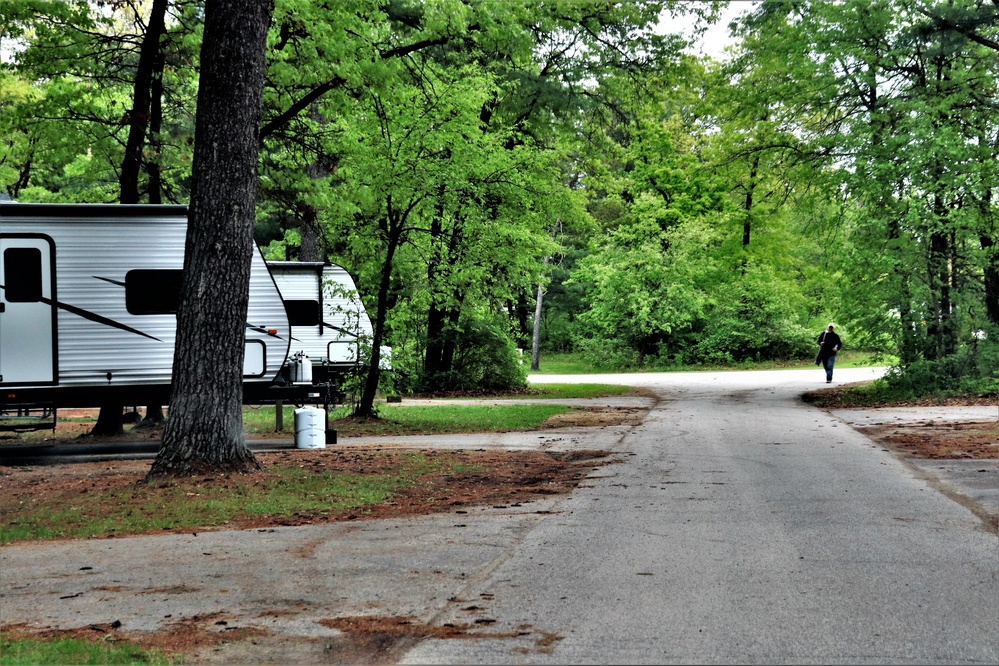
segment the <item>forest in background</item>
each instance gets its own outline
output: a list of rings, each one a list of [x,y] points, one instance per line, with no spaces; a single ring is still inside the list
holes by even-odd
[[[604,367],[621,369],[810,358],[818,332],[834,320],[847,345],[897,357],[890,381],[919,389],[999,393],[999,90],[999,2],[980,0],[846,0],[835,2],[763,2],[731,26],[734,42],[724,61],[692,55],[674,17],[691,16],[707,26],[723,3],[565,0],[543,3],[478,0],[276,0],[268,39],[261,127],[256,239],[269,259],[330,260],[351,272],[374,323],[369,382],[378,382],[379,349],[391,345],[396,390],[497,389],[523,384],[525,368],[517,348],[530,349],[536,311],[541,352],[575,351]],[[0,3],[0,185],[8,196],[19,202],[189,203],[203,7],[187,0],[10,0]]]

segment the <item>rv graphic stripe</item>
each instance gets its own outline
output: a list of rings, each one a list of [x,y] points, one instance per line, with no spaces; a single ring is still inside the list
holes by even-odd
[[[104,277],[98,276],[91,276],[96,279],[104,281],[117,286],[124,287],[126,286],[124,282]]]
[[[156,337],[143,332],[121,323],[75,306],[45,298],[40,301],[48,305],[53,305],[61,309],[91,321],[138,335],[154,340],[158,342],[162,342],[162,340]]]
[[[323,327],[332,329],[342,334],[348,335],[355,338],[359,337],[358,334],[343,328],[338,327],[330,324],[326,322],[322,322]]]
[[[263,327],[247,323],[246,328],[252,331],[269,335],[271,337],[278,339],[283,339],[283,337],[277,334],[271,335],[268,328]]]

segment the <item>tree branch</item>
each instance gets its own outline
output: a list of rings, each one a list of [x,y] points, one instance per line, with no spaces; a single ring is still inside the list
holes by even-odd
[[[980,35],[949,19],[935,15],[917,6],[916,11],[932,21],[940,27],[946,28],[957,32],[972,41],[988,48],[999,51],[999,43]],[[999,6],[999,1],[993,0],[996,5]]]
[[[258,133],[258,140],[262,142],[267,137],[286,124],[294,117],[309,106],[323,95],[331,90],[342,87],[347,83],[346,78],[336,77],[317,86],[283,112],[261,127]]]

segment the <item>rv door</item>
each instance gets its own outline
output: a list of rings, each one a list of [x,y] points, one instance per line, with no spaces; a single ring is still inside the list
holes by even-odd
[[[56,362],[56,303],[54,291],[54,247],[50,238],[38,234],[6,235],[0,234],[0,385],[54,383]]]

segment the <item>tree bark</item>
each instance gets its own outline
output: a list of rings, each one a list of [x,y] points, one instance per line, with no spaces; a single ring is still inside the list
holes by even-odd
[[[260,466],[245,444],[242,429],[242,373],[257,181],[258,140],[266,38],[273,6],[272,0],[207,0],[205,7],[205,26],[202,50],[189,220],[185,250],[184,275],[178,317],[170,416],[165,425],[161,449],[148,474],[149,478],[253,470]]]
[[[132,107],[129,117],[129,130],[119,182],[120,186],[120,203],[130,204],[139,203],[138,181],[150,114],[152,80],[154,76],[155,62],[160,50],[160,40],[165,30],[165,14],[169,0],[153,0],[150,18],[140,49],[139,60],[134,81]]]
[[[119,403],[115,403],[111,402],[102,404],[99,410],[97,419],[93,427],[90,432],[90,435],[101,436],[116,436],[124,433],[123,424],[123,405]]]

